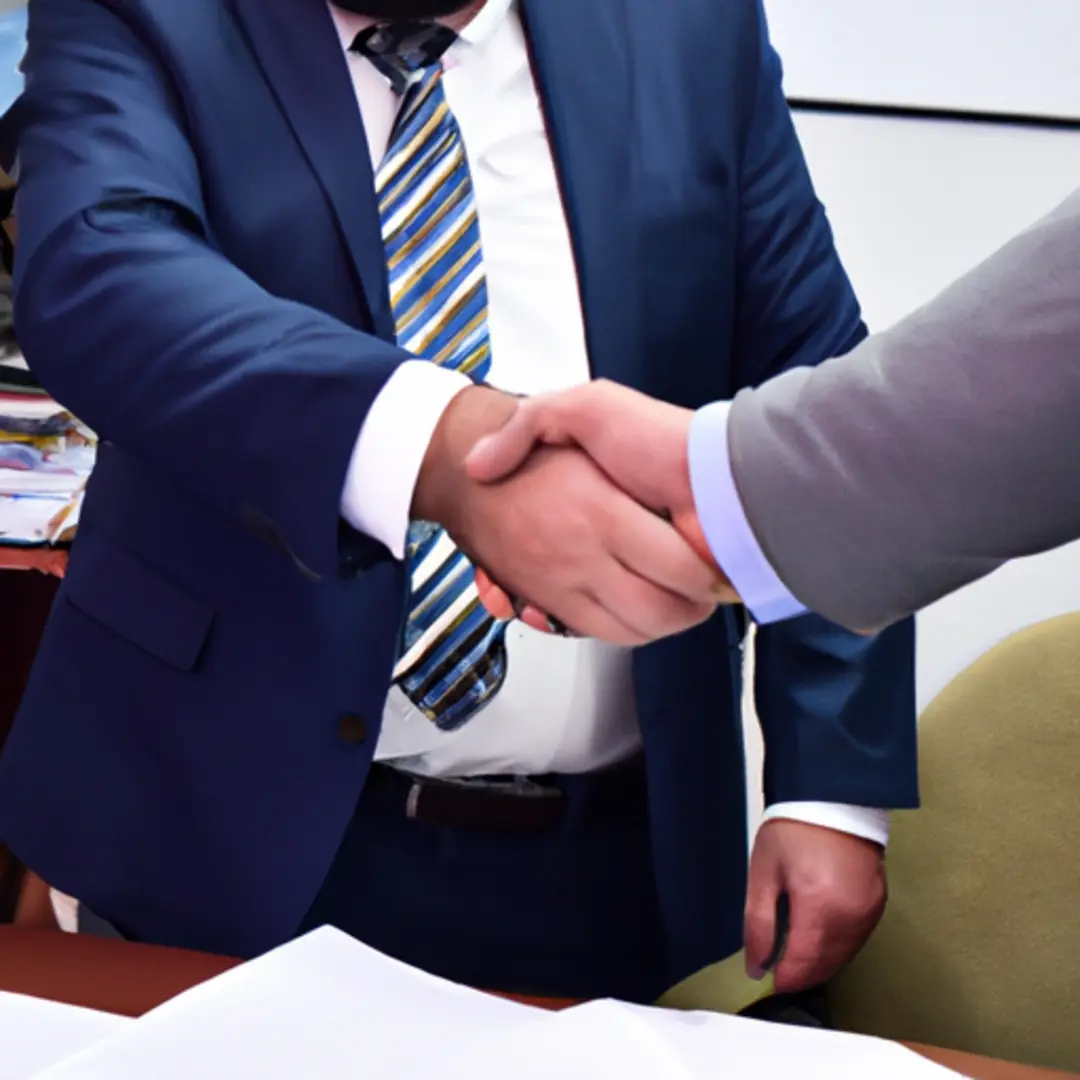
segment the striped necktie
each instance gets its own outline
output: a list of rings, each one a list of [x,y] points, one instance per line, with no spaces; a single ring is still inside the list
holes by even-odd
[[[490,368],[486,283],[473,190],[461,134],[443,91],[441,56],[455,39],[454,32],[433,23],[380,25],[362,33],[352,46],[371,60],[402,100],[387,152],[375,175],[397,343],[412,354],[483,380]],[[489,617],[479,601],[471,564],[439,526],[418,521],[410,526],[407,546],[411,591],[402,652],[393,677],[414,704],[442,730],[454,730],[466,722],[498,691],[506,675],[505,624]]]

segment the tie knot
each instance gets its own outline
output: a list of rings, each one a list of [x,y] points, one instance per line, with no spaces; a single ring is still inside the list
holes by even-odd
[[[402,95],[424,70],[437,65],[444,54],[458,38],[454,31],[438,23],[417,21],[403,21],[375,25],[357,35],[350,49],[367,57],[388,80],[396,93]]]

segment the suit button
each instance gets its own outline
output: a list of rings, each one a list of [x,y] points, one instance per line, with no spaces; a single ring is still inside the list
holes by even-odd
[[[342,741],[350,745],[359,745],[365,741],[367,734],[366,724],[360,716],[352,713],[346,713],[340,717],[338,725],[338,734]]]

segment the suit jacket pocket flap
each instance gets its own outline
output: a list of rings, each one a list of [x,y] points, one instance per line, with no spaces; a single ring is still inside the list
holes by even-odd
[[[213,609],[192,597],[164,578],[156,571],[99,533],[82,537],[64,584],[67,600],[86,615],[179,671],[189,671],[195,666],[214,617]]]

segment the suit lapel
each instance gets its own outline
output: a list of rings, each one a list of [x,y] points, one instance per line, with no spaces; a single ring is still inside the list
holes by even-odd
[[[388,301],[382,238],[369,151],[346,62],[326,4],[321,0],[233,0],[235,9],[266,78],[325,193],[360,282],[377,335],[393,340],[393,324]]]
[[[543,0],[524,0],[523,17],[558,173],[574,248],[586,326],[592,374],[631,385],[643,385],[644,366],[638,322],[641,307],[639,297],[636,126],[633,119],[630,41],[624,0],[576,0],[561,4]]]

